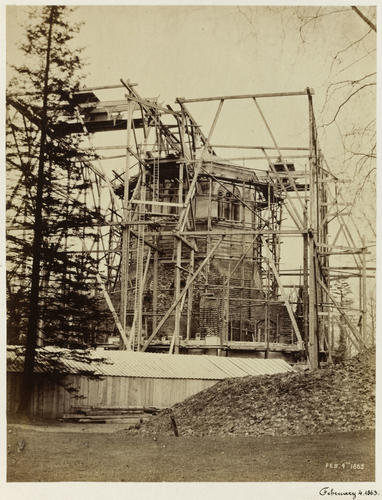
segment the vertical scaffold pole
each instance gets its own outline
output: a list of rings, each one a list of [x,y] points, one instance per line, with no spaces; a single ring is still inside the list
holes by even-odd
[[[304,228],[305,232],[303,235],[303,292],[302,296],[303,304],[303,332],[304,338],[305,348],[308,349],[309,341],[309,252],[308,229],[308,207],[306,201],[304,212]],[[310,352],[307,352],[308,357]]]
[[[311,369],[318,368],[318,344],[317,333],[318,329],[316,311],[317,306],[316,299],[316,288],[317,286],[315,272],[315,259],[314,236],[317,232],[318,217],[317,210],[316,175],[317,161],[315,143],[315,128],[314,121],[312,97],[310,89],[307,89],[309,110],[309,146],[310,150],[309,159],[309,183],[310,227],[308,233],[309,259],[309,312],[309,341],[308,345],[309,361]]]
[[[182,252],[182,240],[179,238],[177,238],[176,247],[176,257],[175,280],[175,300],[178,300],[181,292],[181,274]],[[180,331],[181,313],[182,307],[180,302],[178,302],[175,311],[175,320],[174,331],[173,335],[175,336],[174,349],[174,353],[177,354],[179,353],[179,341]],[[179,175],[178,182],[179,180],[178,191],[178,202],[180,205],[183,201],[183,175],[184,165],[182,162],[179,166]]]
[[[130,179],[130,145],[132,118],[135,105],[134,101],[129,101],[127,108],[128,117],[127,120],[126,156],[125,164],[124,181],[123,215],[123,221],[125,224],[122,230],[122,244],[121,267],[121,300],[120,313],[123,330],[126,337],[127,337],[127,310],[128,288],[129,257],[130,237],[130,227],[128,223],[130,220],[129,199]]]
[[[362,307],[361,313],[362,333],[361,338],[364,344],[368,345],[367,336],[367,285],[366,278],[367,280],[366,273],[366,246],[365,239],[363,236],[362,241],[362,292],[361,296],[362,298],[361,309]],[[359,347],[362,349],[362,346]]]

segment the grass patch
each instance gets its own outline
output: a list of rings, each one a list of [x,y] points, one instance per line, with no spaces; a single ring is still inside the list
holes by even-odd
[[[44,482],[57,481],[119,481],[152,482],[247,481],[259,482],[266,481],[374,481],[374,430],[301,436],[243,436],[222,437],[216,436],[194,437],[175,437],[166,435],[148,436],[124,432],[110,433],[81,433],[81,427],[77,432],[45,431],[9,425],[8,436],[8,467],[7,478],[9,482],[30,481]],[[352,469],[350,464],[363,464],[363,469]],[[22,451],[18,451],[19,445],[23,440],[24,446]],[[339,468],[328,467],[327,464],[339,464]]]

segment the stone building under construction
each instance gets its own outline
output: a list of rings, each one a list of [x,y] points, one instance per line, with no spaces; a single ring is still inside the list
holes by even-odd
[[[139,247],[139,239],[132,240],[129,261],[129,275],[135,286],[128,292],[127,324],[130,329],[139,321],[133,309],[135,294],[139,292],[138,283],[142,279],[142,323],[138,330],[141,334],[134,340],[139,344],[150,336],[157,327],[175,294],[177,274],[180,281],[180,289],[185,289],[191,268],[196,269],[205,261],[205,265],[191,285],[180,313],[178,340],[174,347],[178,350],[199,353],[202,348],[214,353],[218,349],[253,351],[256,345],[259,349],[274,347],[288,351],[299,350],[296,336],[286,308],[279,300],[277,283],[273,276],[268,275],[262,260],[262,238],[260,234],[253,235],[253,230],[268,232],[267,242],[276,258],[279,250],[277,231],[280,226],[280,210],[283,200],[278,191],[265,180],[261,180],[251,170],[227,164],[211,159],[202,163],[190,209],[194,226],[185,232],[181,255],[177,256],[179,242],[174,236],[178,220],[179,206],[188,194],[186,188],[180,189],[179,172],[182,167],[180,160],[164,158],[158,162],[155,158],[149,163],[146,174],[147,184],[143,197],[149,204],[144,216],[155,217],[154,223],[151,229],[145,225],[144,235],[152,240],[155,249],[146,248],[143,252]],[[150,345],[150,349],[168,349],[176,326],[175,313],[159,328],[155,338]],[[147,270],[139,277],[140,259],[147,263]],[[158,236],[153,231],[159,224],[161,229]],[[181,265],[176,264],[177,257],[181,261]],[[153,252],[153,258],[148,257]]]

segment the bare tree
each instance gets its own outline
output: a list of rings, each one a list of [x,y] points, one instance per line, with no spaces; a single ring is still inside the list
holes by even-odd
[[[340,179],[346,179],[350,181],[342,191],[350,204],[353,217],[373,236],[375,224],[376,137],[376,7],[359,7],[345,6],[256,7],[238,7],[238,11],[256,37],[254,42],[261,46],[261,39],[258,35],[261,31],[260,25],[264,15],[272,20],[275,33],[283,38],[289,48],[293,43],[297,56],[291,71],[304,72],[303,64],[307,59],[314,61],[324,54],[327,63],[320,80],[316,97],[316,120],[318,127],[320,142],[332,170]],[[307,72],[306,79],[314,88],[316,84]]]

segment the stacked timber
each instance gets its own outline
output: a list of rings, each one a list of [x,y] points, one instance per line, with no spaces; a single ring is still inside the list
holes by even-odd
[[[160,409],[153,407],[86,407],[83,406],[79,407],[71,407],[71,412],[63,415],[60,420],[64,422],[85,423],[103,423],[128,424],[132,425],[147,421],[150,415],[158,413]]]

